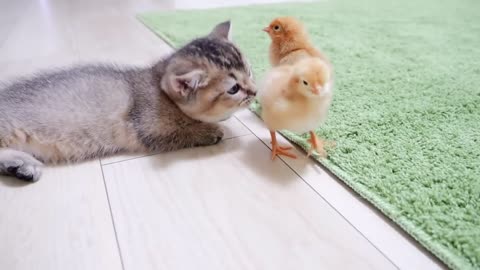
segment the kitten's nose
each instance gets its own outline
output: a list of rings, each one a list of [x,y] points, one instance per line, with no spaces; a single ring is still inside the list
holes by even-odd
[[[246,91],[247,95],[254,96],[256,96],[257,91],[255,90],[250,89],[246,89]]]

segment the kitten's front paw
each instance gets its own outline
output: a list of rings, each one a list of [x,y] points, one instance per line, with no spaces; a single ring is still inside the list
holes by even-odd
[[[224,135],[223,130],[216,124],[207,123],[204,123],[200,124],[197,130],[198,142],[197,140],[196,146],[205,146],[212,145],[216,144],[220,142]]]
[[[0,161],[0,174],[4,174],[13,176],[21,180],[29,182],[35,182],[39,180],[41,176],[41,168],[39,163],[25,161],[20,159],[12,159],[14,160]]]

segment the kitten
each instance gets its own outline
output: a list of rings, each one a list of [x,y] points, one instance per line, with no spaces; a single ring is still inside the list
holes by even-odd
[[[111,66],[92,65],[39,75],[33,78],[18,81],[0,91],[0,174],[13,176],[26,181],[39,181],[43,164],[54,164],[76,162],[115,154],[151,151],[170,151],[188,147],[214,145],[223,138],[223,132],[215,122],[227,119],[237,110],[247,107],[254,99],[256,92],[251,71],[246,59],[230,39],[230,21],[216,25],[209,35],[194,40],[151,67],[122,69]]]

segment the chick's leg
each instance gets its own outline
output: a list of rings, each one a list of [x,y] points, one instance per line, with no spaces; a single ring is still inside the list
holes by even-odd
[[[326,152],[324,148],[324,141],[323,141],[319,139],[314,131],[310,131],[310,139],[309,141],[311,145],[311,149],[309,150],[308,155],[309,156],[311,155],[313,151],[316,151],[320,156],[325,157],[327,156]]]
[[[270,131],[272,148],[272,152],[271,159],[274,160],[277,155],[283,155],[292,158],[296,159],[296,155],[293,154],[286,151],[292,149],[292,147],[280,147],[278,144],[276,137],[276,132],[274,131]]]

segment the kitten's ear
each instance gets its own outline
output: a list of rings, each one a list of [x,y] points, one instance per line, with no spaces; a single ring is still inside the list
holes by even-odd
[[[225,39],[229,41],[232,41],[232,25],[230,20],[221,23],[216,26],[209,35],[211,37],[219,38],[221,39]]]
[[[203,70],[197,69],[187,73],[173,77],[173,89],[182,96],[186,97],[190,93],[195,91],[202,87],[207,86],[208,82],[207,74]]]

